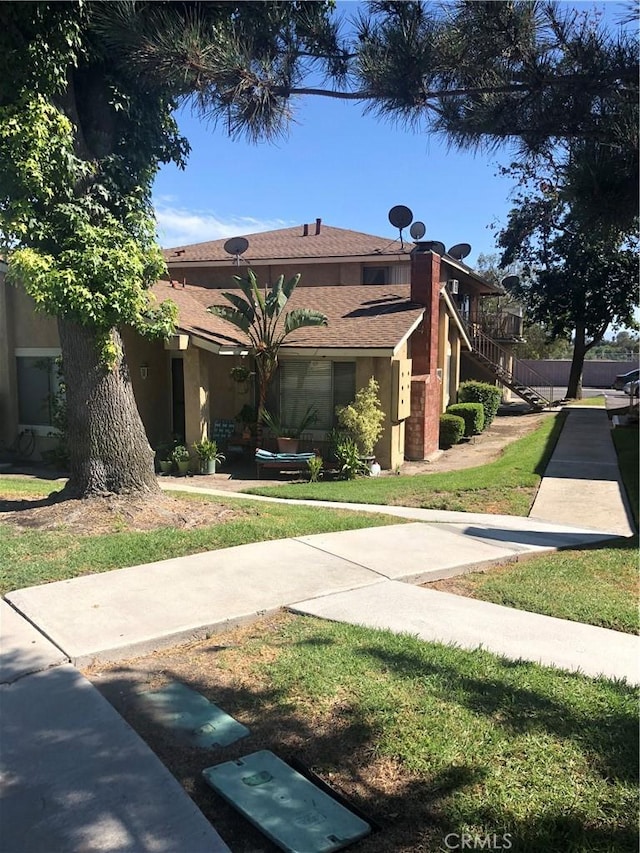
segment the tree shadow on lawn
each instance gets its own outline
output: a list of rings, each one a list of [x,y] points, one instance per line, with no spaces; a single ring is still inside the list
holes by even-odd
[[[52,506],[56,505],[70,497],[67,495],[63,496],[61,492],[54,492],[47,496],[36,498],[28,498],[0,499],[0,513],[22,512],[38,508]]]
[[[533,686],[541,667],[530,662],[499,659],[499,675],[484,677],[461,673],[460,668],[429,663],[421,656],[405,652],[397,654],[373,646],[360,649],[360,653],[382,663],[394,672],[412,679],[423,678],[430,674],[438,677],[430,682],[431,689],[438,690],[444,700],[457,703],[474,712],[491,718],[492,724],[515,734],[538,732],[574,742],[589,755],[592,769],[604,779],[625,782],[637,782],[638,729],[636,715],[613,709],[603,701],[598,704],[585,700],[583,709],[576,708],[575,704],[552,698]],[[563,680],[567,695],[579,697],[585,683],[584,675],[558,670],[557,677]],[[624,683],[602,679],[620,699],[633,698],[638,694],[635,688]],[[532,687],[521,687],[511,683],[516,678]],[[477,656],[493,660],[492,654],[477,651]]]
[[[455,830],[440,806],[449,795],[482,779],[486,772],[472,763],[448,768],[426,780],[400,772],[394,761],[378,761],[375,756],[376,731],[365,717],[350,709],[335,726],[319,727],[306,720],[289,705],[280,690],[215,687],[208,678],[185,678],[182,674],[163,669],[162,675],[170,680],[176,680],[199,692],[249,728],[250,735],[225,748],[196,748],[163,725],[136,694],[136,684],[140,689],[139,674],[134,668],[120,667],[108,683],[93,683],[149,745],[183,786],[234,853],[274,853],[279,849],[247,821],[203,781],[200,773],[204,768],[236,759],[262,749],[269,749],[286,762],[311,769],[351,804],[364,819],[369,819],[374,827],[373,834],[356,845],[359,853],[386,853],[390,851],[437,850],[447,832]]]
[[[308,766],[381,828],[354,848],[363,853],[448,850],[444,840],[449,833],[469,832],[468,827],[485,827],[487,833],[510,833],[514,851],[636,851],[636,833],[632,814],[619,815],[619,826],[601,827],[579,807],[555,813],[552,806],[534,819],[523,818],[520,803],[511,808],[484,801],[474,786],[481,786],[493,770],[471,755],[430,773],[410,771],[399,759],[385,757],[378,747],[383,727],[361,706],[338,697],[329,711],[318,717],[314,703],[299,710],[291,699],[299,699],[298,693],[254,683],[250,678],[239,684],[232,673],[220,674],[213,657],[210,666],[186,664],[191,650],[185,649],[184,666],[170,667],[161,657],[149,667],[121,666],[93,682],[168,766],[235,853],[271,853],[277,849],[202,781],[201,769],[268,748],[286,761],[297,760]],[[584,700],[585,713],[535,687],[536,667],[526,663],[499,660],[494,677],[473,676],[473,654],[452,650],[468,660],[467,666],[431,664],[427,657],[409,653],[392,653],[381,644],[362,647],[355,653],[380,664],[380,670],[413,679],[429,679],[429,688],[440,692],[443,699],[490,718],[491,724],[514,733],[538,732],[576,742],[595,775],[622,783],[635,779],[637,729],[634,718],[602,702]],[[154,688],[168,680],[177,680],[199,692],[249,728],[252,734],[226,748],[199,749],[186,744],[157,721],[135,693]],[[566,679],[563,687],[580,693],[585,680],[568,673],[557,674]],[[298,644],[330,648],[339,642],[312,635]],[[625,700],[633,689],[622,683],[607,683],[611,694]],[[510,682],[516,677],[530,687],[518,687]],[[214,655],[220,644],[203,651]]]

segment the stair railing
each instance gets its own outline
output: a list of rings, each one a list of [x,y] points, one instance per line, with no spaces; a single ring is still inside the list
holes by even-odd
[[[553,405],[553,385],[534,369],[520,361],[481,330],[478,324],[472,323],[469,328],[470,338],[474,350],[490,363],[496,376],[505,384],[511,387],[520,386],[539,397],[549,405]],[[508,369],[509,360],[512,356],[513,360],[514,371]]]

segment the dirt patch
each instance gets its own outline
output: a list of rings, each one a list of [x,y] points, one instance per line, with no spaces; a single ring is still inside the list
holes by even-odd
[[[13,500],[0,500],[0,520],[22,529],[49,531],[60,530],[78,535],[91,535],[133,531],[146,531],[169,527],[186,530],[227,522],[245,514],[241,508],[233,509],[211,501],[177,498],[162,494],[146,497],[112,496],[60,501],[56,497]]]
[[[242,818],[200,778],[204,768],[263,749],[271,750],[288,763],[301,762],[381,828],[356,846],[359,853],[417,853],[438,849],[444,831],[438,825],[438,792],[430,789],[429,782],[411,773],[400,761],[376,754],[376,733],[354,718],[348,696],[337,695],[318,705],[310,702],[283,703],[268,679],[268,664],[279,652],[273,636],[287,621],[297,617],[282,612],[256,620],[249,625],[211,636],[208,640],[182,645],[123,663],[97,665],[84,673],[147,743],[179,781],[234,853],[274,853],[278,848]],[[251,730],[249,736],[227,747],[203,749],[190,746],[150,714],[138,693],[160,687],[174,679],[201,693]]]
[[[529,411],[525,412],[516,407],[516,413],[499,415],[485,432],[443,451],[435,460],[427,462],[406,462],[401,469],[403,475],[407,474],[440,473],[485,465],[497,460],[508,445],[536,430],[545,418],[554,417],[556,412],[533,413]]]

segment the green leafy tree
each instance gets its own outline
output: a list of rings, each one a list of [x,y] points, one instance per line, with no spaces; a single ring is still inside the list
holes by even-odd
[[[220,3],[78,2],[33,2],[0,4],[0,228],[8,248],[10,273],[34,298],[37,308],[57,317],[67,382],[71,475],[67,491],[77,495],[156,490],[152,455],[135,404],[120,332],[127,325],[144,334],[167,335],[175,316],[170,305],[151,305],[146,292],[163,268],[156,242],[149,192],[159,163],[183,164],[189,148],[172,119],[175,108],[189,99],[205,117],[219,121],[230,134],[245,133],[252,139],[272,138],[287,131],[295,97],[312,95],[354,100],[380,115],[444,134],[459,146],[497,145],[516,140],[532,156],[550,151],[563,138],[588,148],[569,186],[575,203],[598,222],[615,215],[616,224],[627,223],[637,214],[638,132],[637,37],[606,32],[594,19],[564,14],[552,3],[507,2],[477,3],[464,0],[444,6],[417,2],[372,2],[358,12],[344,40],[329,16],[334,4],[321,2]],[[614,197],[602,177],[616,173]],[[328,86],[314,85],[325,76]]]
[[[0,3],[0,230],[9,259],[9,278],[33,297],[37,309],[57,317],[66,380],[70,477],[66,491],[74,496],[157,491],[151,450],[135,403],[121,335],[124,325],[144,335],[168,335],[172,330],[176,312],[172,303],[152,304],[147,290],[165,268],[156,240],[151,198],[152,182],[160,163],[184,164],[189,144],[179,135],[172,114],[183,98],[198,97],[203,108],[210,102],[206,82],[197,70],[199,60],[214,57],[220,80],[227,75],[231,49],[257,73],[271,73],[278,64],[286,66],[291,45],[302,40],[307,47],[332,35],[322,27],[328,10],[324,3],[286,4],[80,2]],[[242,85],[215,92],[215,102],[245,118],[252,110]],[[167,45],[182,51],[179,64],[165,52]],[[138,60],[146,59],[144,76],[140,76]]]
[[[522,359],[558,359],[570,357],[572,351],[570,339],[554,338],[541,323],[532,321],[525,310],[523,318],[523,332],[524,342],[517,345],[517,358]],[[499,284],[510,275],[519,272],[519,267],[516,263],[511,271],[500,267],[501,258],[498,253],[486,254],[481,252],[478,256],[476,263],[477,271],[494,283]],[[517,305],[519,309],[524,307],[518,297],[517,290],[506,288],[504,297],[484,297],[483,304],[496,311],[502,307],[508,309]]]
[[[582,397],[582,376],[584,361],[589,351],[603,340],[609,326],[632,326],[637,293],[637,236],[612,228],[588,231],[562,193],[562,186],[546,180],[523,183],[517,206],[511,211],[507,226],[499,235],[499,243],[503,250],[502,263],[506,265],[518,261],[522,273],[516,294],[524,301],[529,319],[541,324],[554,340],[573,340],[573,352],[567,396],[574,399]]]
[[[258,426],[263,420],[268,390],[277,370],[279,350],[288,336],[300,328],[327,326],[327,317],[320,312],[303,308],[286,311],[287,305],[300,279],[299,273],[286,282],[282,274],[269,289],[261,290],[254,272],[249,269],[247,277],[234,276],[242,294],[224,291],[222,295],[232,304],[228,306],[212,305],[208,311],[230,323],[246,335],[255,361],[258,393]]]
[[[317,96],[355,101],[377,116],[420,130],[439,133],[455,146],[490,149],[516,144],[522,159],[551,153],[562,139],[583,147],[583,159],[572,165],[574,203],[596,222],[611,221],[626,228],[638,210],[638,38],[629,27],[606,28],[598,11],[580,13],[565,4],[524,0],[459,0],[445,4],[408,1],[404,2],[368,2],[351,15],[341,37],[319,3],[244,4],[247,9],[231,21],[220,19],[219,7],[232,4],[201,4],[178,29],[160,4],[151,13],[145,4],[122,4],[116,27],[111,20],[112,50],[122,52],[142,80],[154,80],[159,66],[180,91],[198,91],[198,103],[204,115],[224,125],[231,134],[245,134],[254,140],[286,134],[297,98]],[[316,85],[324,75],[329,85]]]

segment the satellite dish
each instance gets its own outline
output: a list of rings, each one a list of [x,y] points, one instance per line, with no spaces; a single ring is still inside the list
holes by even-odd
[[[388,216],[390,223],[395,227],[402,229],[410,225],[413,218],[413,213],[408,207],[401,205],[397,205],[390,209]]]
[[[451,257],[456,260],[461,260],[465,258],[470,254],[471,250],[471,245],[467,243],[460,243],[454,245],[448,250],[447,254]]]
[[[518,286],[520,281],[520,277],[516,275],[511,275],[502,279],[501,283],[504,288],[508,290],[509,289]]]
[[[236,256],[243,254],[247,250],[249,243],[247,239],[243,237],[234,237],[227,240],[224,244],[224,249],[228,254]]]
[[[440,255],[445,255],[445,244],[440,241],[431,241],[421,244],[426,250],[430,250]]]
[[[410,233],[411,237],[415,240],[421,240],[425,233],[426,229],[425,224],[419,221],[415,221],[410,228]]]

